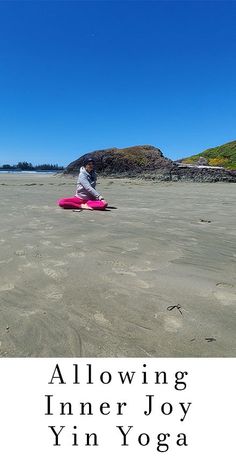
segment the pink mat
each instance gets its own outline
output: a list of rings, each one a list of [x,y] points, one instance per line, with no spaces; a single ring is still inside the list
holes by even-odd
[[[91,208],[98,210],[103,210],[107,207],[108,203],[104,200],[84,200],[77,197],[68,197],[70,198],[65,198],[61,199],[57,202],[59,206],[65,209],[76,209],[81,208],[81,204],[87,203]]]

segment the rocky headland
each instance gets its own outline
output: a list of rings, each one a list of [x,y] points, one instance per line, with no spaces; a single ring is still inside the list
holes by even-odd
[[[75,175],[79,173],[79,169],[83,164],[85,158],[93,158],[96,163],[96,168],[99,174],[103,176],[137,178],[165,181],[185,181],[208,182],[236,182],[236,171],[232,170],[227,170],[222,167],[200,166],[196,164],[191,165],[174,161],[164,156],[161,150],[151,145],[141,145],[120,149],[116,148],[94,151],[81,156],[77,159],[69,164],[63,173],[66,175]]]

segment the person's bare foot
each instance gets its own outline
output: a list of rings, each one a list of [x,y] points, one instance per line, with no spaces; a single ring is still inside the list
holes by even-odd
[[[85,204],[81,204],[81,207],[82,209],[91,210],[93,211],[93,207],[92,209],[86,202]]]

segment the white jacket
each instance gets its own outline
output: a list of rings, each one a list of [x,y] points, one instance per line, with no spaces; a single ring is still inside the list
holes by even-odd
[[[80,171],[80,173],[78,177],[77,184],[76,192],[76,196],[81,198],[84,199],[94,200],[98,200],[100,195],[95,189],[96,185],[96,172],[94,171],[90,172],[92,173],[87,172],[85,168],[81,166]]]

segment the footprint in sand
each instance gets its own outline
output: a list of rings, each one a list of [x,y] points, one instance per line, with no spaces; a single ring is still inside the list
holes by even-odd
[[[236,293],[229,292],[225,291],[221,291],[219,292],[213,292],[214,295],[216,299],[224,305],[226,306],[233,305],[236,303]]]
[[[30,317],[40,312],[39,311],[39,310],[36,311],[34,310],[30,311],[19,311],[19,316],[24,317]]]
[[[139,247],[139,246],[138,242],[137,244],[134,245],[136,246],[131,246],[131,247],[124,249],[126,250],[121,251],[121,255],[122,254],[129,252],[137,251]]]
[[[68,262],[63,261],[63,260],[47,259],[47,262],[43,264],[46,266],[49,265],[49,266],[58,267],[62,267],[68,265]]]
[[[7,264],[13,260],[13,258],[8,258],[10,259],[2,260],[1,259],[0,264]]]
[[[108,320],[104,317],[103,313],[99,312],[96,312],[94,315],[94,320],[103,325],[107,325],[110,324],[109,320]]]
[[[0,287],[0,292],[9,291],[14,289],[14,284],[10,284],[12,283],[8,284],[5,284],[1,286]]]
[[[67,265],[68,265],[68,263],[64,261],[54,261],[53,263],[55,268],[56,267],[63,267]]]
[[[220,282],[215,285],[220,288],[222,287],[225,288],[223,287],[233,288],[234,286],[235,285],[223,282]]]
[[[131,270],[132,271],[128,270],[130,267],[130,266],[116,259],[114,260],[104,261],[105,264],[110,264],[114,267],[112,267],[112,271],[118,274],[136,276],[136,274]]]
[[[132,266],[129,267],[134,271],[138,273],[139,272],[149,272],[156,271],[157,269],[157,267],[144,267],[144,268],[132,265]],[[161,264],[160,265],[159,263],[158,268],[160,268]]]
[[[28,225],[29,229],[37,229],[40,225],[40,224],[36,222],[37,223],[33,222],[35,223],[31,223]]]
[[[175,317],[167,316],[165,315],[164,325],[164,329],[169,332],[178,332],[181,328],[183,323],[181,319],[173,318]]]
[[[50,291],[49,290],[47,294],[46,292],[46,298],[52,301],[59,301],[63,298],[63,294],[61,292],[54,290]]]
[[[26,264],[22,264],[22,265],[18,267],[18,271],[23,271],[28,268],[31,267],[29,268],[34,269],[38,267],[38,265],[34,263],[28,262]]]
[[[218,282],[215,286],[219,289],[218,291],[214,291],[213,294],[218,301],[224,305],[227,306],[234,304],[235,304],[236,300],[236,292],[233,284],[231,284],[224,282]]]
[[[135,277],[136,275],[136,273],[127,271],[120,269],[112,268],[112,271],[116,273],[116,274],[123,275],[127,275]]]
[[[58,281],[59,280],[61,280],[64,276],[65,278],[65,273],[62,271],[55,271],[54,269],[48,268],[44,268],[43,270],[46,275],[51,278]]]
[[[43,240],[41,240],[40,243],[41,244],[45,246],[50,246],[51,245],[51,241]]]
[[[142,288],[146,289],[150,288],[150,284],[140,279],[139,278],[138,283],[139,287]]]
[[[14,254],[18,256],[25,256],[25,254],[26,254],[24,250],[17,250],[17,252],[16,250]]]
[[[41,259],[42,258],[42,254],[38,251],[35,251],[32,255],[32,257]]]
[[[68,254],[68,257],[73,258],[80,258],[85,256],[85,253],[81,251],[79,252],[73,252]]]

